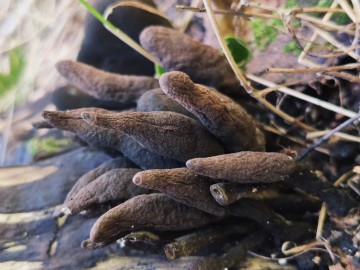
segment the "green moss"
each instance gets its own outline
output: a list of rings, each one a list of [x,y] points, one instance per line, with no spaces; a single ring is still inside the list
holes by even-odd
[[[302,49],[298,47],[298,46],[295,41],[291,41],[287,43],[284,48],[284,52],[288,53],[292,53],[296,55],[297,56],[299,56],[302,51]]]
[[[43,153],[45,153],[50,154],[59,152],[62,148],[70,144],[71,142],[70,140],[66,139],[58,139],[54,137],[50,136],[42,139],[39,139],[35,138],[30,140],[27,145],[28,149],[30,153],[33,157],[37,155],[42,152]]]
[[[282,21],[278,19],[274,19],[269,21],[267,21],[261,18],[257,18],[252,21],[251,25],[253,32],[254,36],[254,40],[257,48],[261,51],[267,48],[268,45],[276,39],[278,35],[278,30],[274,27],[283,27],[283,25]]]

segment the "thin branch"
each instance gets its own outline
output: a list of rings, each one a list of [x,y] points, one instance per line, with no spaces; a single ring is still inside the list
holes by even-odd
[[[116,4],[108,7],[104,12],[104,16],[99,13],[93,6],[89,4],[87,0],[79,0],[88,10],[94,17],[102,23],[107,30],[117,37],[122,41],[131,47],[146,58],[155,64],[157,63],[156,59],[136,42],[132,39],[129,36],[119,29],[109,21],[108,22],[107,18],[112,12],[113,8],[115,8]]]
[[[321,241],[322,237],[322,234],[325,221],[326,218],[327,208],[328,210],[327,205],[326,203],[322,203],[322,206],[320,210],[318,221],[316,233],[316,239],[317,241]]]
[[[360,78],[356,76],[354,76],[348,73],[344,72],[339,72],[335,71],[333,72],[329,72],[326,74],[336,77],[347,80],[354,83],[360,83]]]
[[[340,132],[338,132],[333,135],[337,137],[340,139],[353,142],[360,143],[360,138],[359,136],[355,136],[348,134]],[[327,134],[330,130],[323,130],[321,131],[311,132],[307,133],[306,137],[307,139],[311,139],[323,136]]]
[[[281,111],[274,106],[270,103],[264,98],[258,95],[255,96],[254,94],[257,90],[252,87],[249,83],[244,75],[235,62],[227,46],[224,41],[221,33],[217,24],[216,18],[209,0],[203,0],[210,22],[222,49],[224,54],[240,83],[248,94],[255,98],[267,108],[284,119],[286,121],[293,124],[298,126],[308,131],[314,131],[314,128],[303,123],[291,116]]]
[[[341,184],[345,182],[349,179],[354,175],[354,169],[353,171],[349,171],[340,176],[334,183],[335,188],[336,187],[339,187]]]
[[[320,67],[320,65],[316,63],[315,62],[305,58],[308,54],[308,52],[311,48],[313,44],[316,40],[318,38],[318,34],[316,33],[315,33],[311,36],[310,41],[305,46],[298,59],[298,62],[301,64],[306,65],[312,67]],[[325,22],[329,22],[333,13],[328,13],[323,17],[322,21]],[[337,1],[333,1],[332,6],[331,4],[330,9],[335,8],[338,6]]]
[[[333,2],[338,2],[339,5],[344,9],[346,13],[349,17],[355,24],[356,20],[356,17],[352,9],[352,8],[347,0],[337,0]]]
[[[345,32],[351,35],[354,35],[355,33],[355,32],[348,29],[344,26],[338,25],[330,21],[324,22],[324,21],[314,17],[303,14],[296,14],[294,17],[301,20],[316,24],[316,25],[320,26],[324,29],[326,29],[332,31]]]
[[[344,13],[346,12],[342,9],[338,8],[328,8],[314,7],[304,8],[298,7],[294,7],[296,8],[291,9],[291,12],[295,14],[302,13],[329,13],[327,12],[336,13]]]
[[[277,90],[283,93],[297,98],[308,102],[321,107],[340,114],[344,115],[348,117],[353,117],[357,115],[355,112],[345,109],[331,103],[323,101],[319,99],[306,95],[302,93],[286,87],[281,87]],[[277,84],[274,83],[259,77],[252,74],[247,74],[247,77],[252,80],[258,83],[265,85],[269,87],[273,87]]]
[[[274,73],[288,73],[297,74],[295,73],[305,74],[309,73],[310,74],[318,72],[326,72],[342,70],[348,70],[360,68],[358,63],[352,63],[354,64],[349,64],[337,66],[327,67],[312,68],[302,69],[295,69],[275,68],[269,68],[268,67],[267,72]]]
[[[357,114],[341,124],[329,132],[319,140],[315,143],[309,148],[305,150],[299,155],[298,160],[302,160],[303,159],[312,151],[317,147],[329,140],[329,138],[335,134],[337,132],[338,132],[349,125],[350,125],[356,121],[360,118],[360,113]]]
[[[285,138],[290,141],[306,147],[311,145],[306,144],[306,142],[297,137],[286,134],[286,132],[283,132],[273,127],[264,124],[262,125],[263,129],[267,131]],[[318,152],[326,155],[330,155],[330,153],[328,149],[319,147],[315,149]]]
[[[185,32],[189,26],[195,14],[196,13],[186,13],[182,21],[181,29],[180,30],[181,32]],[[191,4],[196,8],[202,4],[202,0],[193,0]],[[177,6],[176,7],[177,9]]]
[[[276,15],[270,14],[257,13],[245,12],[238,11],[232,10],[213,10],[214,14],[224,15],[233,16],[242,16],[250,18],[252,17],[256,17],[270,19],[280,19],[280,17]],[[201,13],[206,12],[206,9],[204,8],[198,8],[191,6],[177,5],[176,8],[180,10],[195,12]]]
[[[309,27],[317,34],[337,48],[356,60],[357,60],[359,56],[354,52],[352,47],[347,47],[342,44],[339,42],[331,35],[325,31],[322,30],[315,26],[311,23],[309,22],[304,23]]]

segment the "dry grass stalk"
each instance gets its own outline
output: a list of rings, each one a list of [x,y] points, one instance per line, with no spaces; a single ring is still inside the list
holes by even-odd
[[[126,104],[133,103],[146,91],[152,89],[157,88],[159,85],[157,80],[151,77],[146,76],[122,75],[103,71],[86,64],[81,63],[74,61],[67,60],[58,62],[56,65],[58,72],[72,84],[87,93],[100,100],[113,101]]]

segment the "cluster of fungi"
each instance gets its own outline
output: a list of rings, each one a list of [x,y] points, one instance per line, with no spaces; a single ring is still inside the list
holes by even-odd
[[[336,187],[319,176],[286,152],[266,152],[271,140],[267,140],[261,123],[249,114],[238,101],[228,96],[238,96],[242,89],[223,55],[217,50],[194,40],[190,37],[171,28],[162,26],[150,26],[142,30],[139,39],[141,46],[149,52],[167,72],[161,75],[159,79],[149,76],[116,74],[101,70],[84,63],[73,61],[60,61],[56,67],[59,73],[73,85],[85,93],[101,101],[111,103],[114,109],[87,107],[61,111],[45,111],[42,115],[44,120],[34,123],[35,128],[55,128],[71,132],[92,147],[100,148],[111,154],[113,158],[80,178],[69,192],[63,206],[63,214],[72,215],[99,209],[99,205],[107,205],[99,210],[101,214],[91,229],[89,239],[83,241],[82,247],[88,249],[101,248],[122,239],[127,243],[136,243],[148,250],[162,250],[169,259],[193,255],[204,250],[214,250],[215,242],[219,247],[217,256],[206,256],[194,263],[194,269],[218,269],[234,266],[246,256],[248,250],[266,254],[275,253],[283,243],[305,244],[315,238],[316,222],[313,216],[303,217],[309,212],[316,213],[325,201],[333,225],[346,231],[348,240],[356,250],[360,245],[359,226],[352,221],[359,220],[359,199],[347,190]],[[324,263],[331,258],[323,255]],[[332,248],[336,248],[336,243],[328,243]],[[354,250],[343,251],[354,255]]]

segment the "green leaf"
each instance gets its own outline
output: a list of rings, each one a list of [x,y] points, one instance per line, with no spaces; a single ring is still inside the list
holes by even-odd
[[[224,39],[233,57],[235,62],[242,68],[244,68],[249,61],[251,57],[251,53],[246,44],[243,40],[237,37],[231,36],[226,36]]]
[[[16,47],[10,51],[8,56],[9,58],[9,71],[6,75],[6,73],[0,73],[0,96],[4,95],[14,87],[19,81],[24,70],[25,64],[23,52],[23,49],[20,47]]]
[[[113,30],[117,30],[117,27],[112,24],[111,22],[104,18],[102,14],[97,11],[87,0],[79,0],[92,15],[103,24],[107,26],[111,29]]]
[[[155,73],[157,77],[161,76],[162,74],[166,73],[166,70],[159,65],[157,64],[155,64]]]

